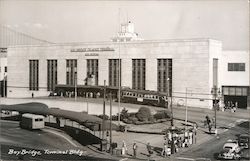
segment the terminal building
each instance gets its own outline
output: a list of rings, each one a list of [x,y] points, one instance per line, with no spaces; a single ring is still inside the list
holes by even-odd
[[[93,77],[92,85],[104,85],[104,79],[108,86],[115,87],[119,86],[139,90],[148,90],[171,93],[173,104],[182,106],[185,105],[195,107],[208,108],[212,108],[213,104],[213,100],[217,99],[221,102],[228,101],[238,102],[239,108],[249,108],[249,52],[239,51],[237,56],[234,51],[222,51],[222,44],[219,40],[205,39],[206,38],[196,39],[158,40],[142,40],[134,31],[133,23],[128,22],[120,32],[108,42],[84,43],[60,44],[25,45],[8,47],[7,59],[8,61],[8,78],[7,96],[11,98],[30,97],[48,96],[54,89],[56,84],[69,85],[85,85],[87,77]],[[210,91],[216,87],[220,89],[216,89],[216,94]]]

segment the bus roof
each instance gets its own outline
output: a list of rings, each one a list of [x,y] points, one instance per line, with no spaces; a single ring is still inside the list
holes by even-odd
[[[43,118],[44,120],[44,116],[40,115],[30,114],[31,113],[26,113],[22,115],[22,117],[29,118]]]

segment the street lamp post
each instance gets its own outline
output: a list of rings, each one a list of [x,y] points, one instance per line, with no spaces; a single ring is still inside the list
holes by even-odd
[[[186,105],[185,112],[185,132],[187,129],[187,93],[188,89],[186,87],[186,98],[185,107]]]
[[[104,80],[104,84],[103,99],[103,113],[102,128],[102,139],[105,139],[105,134],[104,136],[105,130],[105,106],[106,102],[105,104],[106,98],[106,80]]]
[[[3,97],[7,96],[6,95],[5,91],[6,93],[6,86],[5,88],[6,84],[6,80],[5,73],[4,71],[3,85]]]
[[[77,73],[77,69],[78,68],[74,67],[74,84],[75,88],[74,86],[75,90],[75,102],[77,99],[77,76],[76,71]]]
[[[174,127],[173,114],[173,100],[172,91],[171,89],[171,93],[170,95],[169,88],[169,80],[171,79],[167,78],[167,98],[171,97],[169,98],[171,99],[170,102],[171,118],[171,154],[174,154],[175,150],[174,146],[174,142],[173,131]]]
[[[110,152],[112,155],[112,95],[110,92]]]
[[[216,87],[218,86],[214,86],[211,91],[211,93],[213,96],[213,103],[214,113],[215,117],[214,115],[215,119],[214,121],[215,125],[215,134],[217,134],[217,129],[216,124],[217,112],[216,114],[217,108],[219,101],[217,103],[217,99],[220,94],[221,94],[220,90],[221,89]]]

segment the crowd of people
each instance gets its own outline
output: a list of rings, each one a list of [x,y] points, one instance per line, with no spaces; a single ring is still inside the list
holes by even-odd
[[[164,135],[164,141],[161,152],[158,151],[159,155],[163,156],[161,157],[166,157],[172,155],[170,154],[176,153],[178,152],[180,148],[182,148],[190,146],[192,144],[196,143],[196,125],[193,130],[194,131],[186,131],[185,133],[181,134],[173,133],[169,132],[165,137]],[[145,143],[138,142],[145,145],[148,153],[149,154],[147,154],[150,158],[152,154],[157,151],[154,148],[149,142],[145,144]],[[137,142],[134,142],[132,145],[132,156],[136,158],[137,157],[138,147]],[[121,154],[123,155],[127,155],[128,153],[128,148],[124,140],[122,143]],[[155,148],[158,149],[160,148]]]
[[[238,107],[238,102],[236,101],[237,102],[228,101],[224,103],[221,103],[223,104],[219,107],[221,107],[221,111],[223,111],[223,112],[227,110],[229,110],[233,113],[236,112],[236,111]]]

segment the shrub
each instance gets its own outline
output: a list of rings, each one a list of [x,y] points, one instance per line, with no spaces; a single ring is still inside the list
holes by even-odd
[[[129,113],[129,117],[136,117],[136,113]]]
[[[132,121],[135,117],[128,117],[127,119]]]
[[[114,121],[118,121],[118,115],[112,115],[112,120]]]
[[[133,124],[138,125],[142,125],[146,123],[138,121],[137,121]]]
[[[132,124],[133,123],[130,119],[129,121],[128,119],[127,124]]]
[[[123,122],[126,123],[128,122],[128,119],[123,119]]]
[[[164,111],[157,112],[154,116],[154,118],[158,120],[159,119],[171,118],[171,112],[169,111],[164,110]]]
[[[151,116],[148,120],[149,122],[154,123],[155,122],[155,118],[154,118]]]
[[[134,125],[136,122],[138,122],[138,119],[135,117],[134,116],[131,120]]]
[[[126,119],[130,116],[129,115],[128,110],[127,110],[124,108],[123,108],[120,115],[121,120]]]
[[[109,120],[109,116],[108,115],[104,115],[104,119],[107,120]],[[102,119],[103,119],[103,115],[104,114],[97,116]]]
[[[150,117],[152,117],[150,109],[146,107],[141,107],[137,113],[136,112],[136,117],[137,117],[139,121],[148,121]]]

